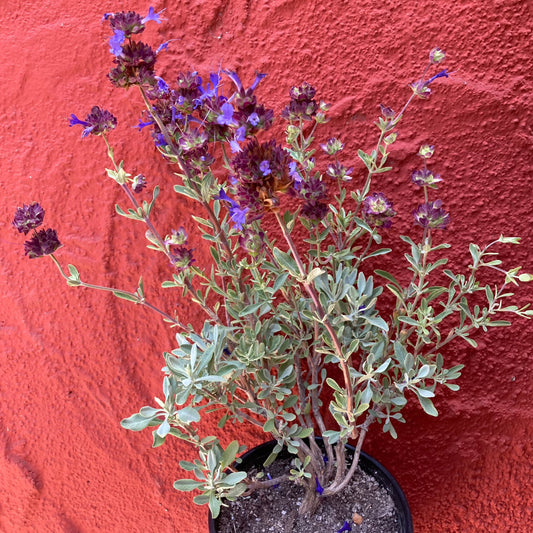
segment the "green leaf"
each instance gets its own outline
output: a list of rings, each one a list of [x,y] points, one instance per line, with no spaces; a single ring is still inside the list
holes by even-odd
[[[72,277],[78,280],[79,280],[80,276],[78,271],[74,265],[69,264],[68,267],[69,272]]]
[[[177,490],[183,492],[189,492],[193,490],[203,488],[203,483],[190,479],[181,479],[174,482],[173,487]]]
[[[237,454],[239,450],[239,444],[237,440],[233,440],[227,447],[224,451],[221,458],[220,462],[222,467],[225,468],[231,465],[235,460]]]
[[[435,407],[432,401],[428,398],[426,398],[420,395],[418,390],[417,389],[416,393],[421,406],[427,414],[434,417],[438,416],[438,412]]]
[[[198,422],[201,420],[201,417],[197,410],[189,406],[175,412],[176,415],[178,416],[179,420],[185,423]]]
[[[383,248],[381,249],[375,250],[375,251],[371,253],[364,256],[365,261],[366,259],[382,255],[390,253],[393,250],[389,248]]]
[[[241,310],[238,316],[241,317],[251,314],[258,310],[265,302],[257,302],[259,303],[252,304],[245,307]]]
[[[287,279],[289,275],[287,272],[283,272],[279,277],[278,276],[272,288],[272,292],[273,294],[279,290],[282,286],[284,286]]]
[[[273,249],[273,254],[275,258],[279,265],[290,273],[294,276],[299,276],[300,274],[296,261],[287,253],[282,252],[279,248],[275,247]]]
[[[152,421],[156,419],[156,417],[151,417],[149,418],[145,417],[138,413],[136,413],[131,416],[127,418],[122,420],[120,424],[124,428],[133,431],[141,431],[148,427]]]
[[[263,464],[264,467],[266,467],[273,463],[276,459],[278,455],[279,452],[272,452],[267,458]]]
[[[113,291],[113,293],[116,297],[130,301],[134,302],[138,302],[139,301],[137,296],[131,294],[124,291],[123,291],[115,290],[117,291]]]
[[[247,476],[247,472],[233,472],[223,478],[223,483],[230,485],[235,485],[240,482],[244,480]]]
[[[386,271],[377,269],[378,270],[374,270],[374,273],[379,276],[386,279],[391,282],[397,287],[401,289],[401,285],[399,283],[393,275]]]
[[[194,200],[198,200],[197,194],[191,190],[187,187],[179,185],[174,185],[174,191],[179,194],[186,196]]]
[[[333,379],[328,377],[326,380],[326,382],[330,387],[336,391],[344,394],[345,392]]]

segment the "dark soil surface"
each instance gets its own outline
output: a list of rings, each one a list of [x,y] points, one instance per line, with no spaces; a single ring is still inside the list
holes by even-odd
[[[341,492],[335,495],[323,498],[318,511],[310,518],[298,517],[298,510],[303,498],[303,489],[292,482],[282,483],[279,487],[255,492],[249,497],[241,498],[234,502],[228,502],[229,507],[223,507],[217,522],[217,533],[336,533],[347,521],[353,533],[398,533],[399,528],[396,507],[390,494],[370,475],[358,470],[347,487]],[[283,464],[284,460],[279,460],[265,470],[274,477],[287,468],[287,462]],[[361,525],[356,525],[352,520],[355,512],[363,518]]]

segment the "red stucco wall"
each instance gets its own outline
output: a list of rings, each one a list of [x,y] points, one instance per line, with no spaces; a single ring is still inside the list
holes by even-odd
[[[64,246],[57,255],[62,261],[76,264],[86,281],[133,289],[141,273],[151,300],[169,309],[178,295],[159,290],[157,281],[167,268],[166,261],[145,249],[142,225],[116,218],[113,204],[124,199],[103,172],[107,157],[98,138],[80,139],[80,131],[68,128],[70,112],[83,118],[93,104],[106,106],[120,119],[112,138],[117,156],[125,159],[132,172],[143,172],[172,200],[173,176],[156,155],[146,135],[132,129],[142,108],[136,93],[114,90],[105,77],[111,62],[107,44],[108,30],[99,23],[104,12],[132,9],[147,13],[146,2],[4,1],[0,16],[2,43],[0,107],[1,126],[0,161],[2,252],[0,283],[0,530],[7,532],[206,532],[206,510],[192,505],[192,495],[175,492],[171,483],[179,476],[177,462],[194,454],[176,440],[152,451],[150,433],[135,434],[121,429],[118,422],[160,394],[162,351],[172,346],[172,334],[151,315],[109,295],[67,288],[50,261],[24,259],[21,239],[9,226],[15,207],[36,200],[45,205],[47,225],[57,229]],[[454,219],[446,236],[453,244],[455,266],[466,265],[465,251],[470,239],[484,243],[501,233],[523,236],[523,246],[512,249],[508,264],[533,265],[533,239],[531,206],[532,104],[531,14],[524,0],[417,1],[185,0],[179,2],[155,1],[156,11],[166,7],[168,22],[148,29],[145,38],[152,43],[175,39],[160,64],[166,80],[178,69],[196,69],[205,74],[222,64],[237,71],[250,84],[256,70],[270,73],[258,92],[264,103],[280,111],[292,84],[305,80],[317,87],[321,98],[334,103],[325,135],[341,135],[361,177],[355,155],[358,147],[368,148],[376,142],[372,125],[380,101],[398,109],[431,48],[438,45],[448,52],[447,68],[457,73],[437,86],[430,102],[418,102],[406,118],[393,157],[397,170],[384,179],[381,189],[392,196],[402,216],[388,237],[391,241],[408,228],[412,197],[408,176],[416,162],[412,155],[423,141],[438,145],[436,165],[446,181],[441,194]],[[398,442],[379,434],[371,436],[366,447],[394,473],[409,498],[417,532],[526,532],[533,521],[532,469],[531,360],[532,322],[516,321],[512,330],[491,331],[476,350],[458,344],[447,352],[451,361],[466,363],[459,393],[446,393],[436,402],[442,416],[433,420],[414,407],[405,412],[409,423],[398,429]],[[177,227],[188,215],[191,204],[176,206],[163,201],[156,216],[162,227]],[[256,445],[263,436],[237,427],[232,435]],[[519,291],[522,303],[533,300],[531,286]],[[193,313],[183,305],[183,317]]]

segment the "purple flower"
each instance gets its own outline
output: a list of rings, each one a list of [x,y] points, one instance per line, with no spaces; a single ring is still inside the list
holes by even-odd
[[[137,127],[140,132],[143,128],[151,125],[154,124],[154,121],[152,120],[145,122],[144,122],[140,119],[139,118],[139,123]]]
[[[81,136],[85,137],[90,134],[95,135],[100,135],[108,132],[115,128],[117,124],[117,120],[109,111],[100,109],[98,106],[94,106],[84,121],[80,120],[72,113],[69,126],[80,125],[85,126]]]
[[[412,212],[414,218],[415,224],[424,228],[437,229],[446,229],[450,222],[450,215],[443,210],[441,200],[435,200],[437,201],[424,203]]]
[[[239,144],[239,143],[244,141],[245,139],[245,134],[246,130],[244,126],[240,126],[235,132],[233,140],[230,141],[230,146],[232,153],[237,153],[242,151],[242,149]]]
[[[201,83],[201,77],[200,80],[200,84],[199,89],[201,93],[200,101],[206,100],[204,99],[218,98],[218,91],[220,84],[220,76],[216,73],[211,73],[210,78],[212,89],[209,83],[206,83],[206,88],[204,89]]]
[[[225,201],[229,203],[229,212],[232,219],[237,229],[241,230],[246,220],[246,214],[249,210],[249,207],[241,208],[235,201],[229,197],[227,195],[223,189],[220,189],[219,194],[214,197],[215,200],[221,200]]]
[[[324,489],[320,484],[317,476],[315,476],[316,486],[316,492],[320,495],[322,495],[324,491]]]
[[[253,127],[257,126],[260,121],[258,114],[256,112],[252,112],[254,113],[251,113],[247,120]]]
[[[268,160],[265,160],[260,163],[259,168],[263,175],[264,176],[266,176],[270,174],[271,172]]]
[[[51,229],[43,229],[38,232],[29,240],[24,243],[25,254],[32,258],[42,257],[51,254],[61,246],[61,244],[58,239],[56,230]]]
[[[29,231],[38,227],[42,224],[45,212],[39,203],[34,202],[33,204],[27,205],[23,204],[22,208],[17,208],[12,224],[17,229],[19,233],[23,233],[26,235]]]
[[[161,10],[160,12],[156,13],[153,7],[150,7],[149,10],[148,15],[142,19],[142,23],[145,24],[149,21],[153,21],[159,24],[161,23],[161,20],[159,16],[165,9]]]
[[[371,226],[389,228],[392,223],[392,218],[397,214],[393,209],[393,203],[388,200],[383,193],[376,193],[366,197],[363,204],[363,212],[364,218]]]
[[[146,179],[144,175],[140,174],[133,178],[132,187],[133,192],[138,193],[140,193],[146,186]]]
[[[162,93],[168,93],[169,91],[169,87],[167,83],[160,77],[158,76],[153,77],[157,80],[157,89]]]
[[[221,125],[229,125],[227,126],[235,125],[235,122],[233,118],[234,108],[230,103],[226,102],[221,106],[222,115],[217,116],[217,123]]]
[[[170,43],[172,41],[167,41],[163,43],[156,49],[156,54],[159,54],[162,50],[168,51],[169,42]]]
[[[352,530],[351,526],[348,521],[345,520],[345,521],[341,529],[340,529],[335,533],[351,532]]]
[[[297,168],[297,162],[295,161],[290,161],[288,167],[289,165],[289,173],[290,177],[294,180],[295,186],[299,185],[302,181],[302,178]]]
[[[256,77],[253,83],[250,88],[253,92],[254,91],[261,81],[263,79],[268,75],[264,73],[257,73]]]
[[[448,78],[449,76],[449,72],[448,74],[447,69],[445,69],[441,71],[428,80],[427,79],[426,85],[427,85],[431,84],[434,80],[441,77],[444,77]]]
[[[230,216],[234,222],[235,226],[238,230],[241,230],[246,221],[246,214],[249,210],[249,207],[242,208],[236,205],[230,208]]]
[[[110,51],[113,55],[118,56],[122,53],[122,45],[126,39],[124,31],[115,28],[113,36],[109,40],[110,47]]]
[[[412,182],[419,186],[428,186],[436,188],[435,184],[442,181],[442,179],[439,174],[433,174],[433,172],[428,169],[422,169],[420,170],[416,170],[412,172],[411,177]]]

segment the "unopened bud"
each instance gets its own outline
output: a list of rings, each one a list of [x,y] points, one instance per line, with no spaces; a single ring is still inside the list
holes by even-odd
[[[432,49],[429,54],[429,58],[431,63],[434,64],[438,64],[444,61],[446,55],[445,52],[441,49],[437,47]]]
[[[424,159],[428,159],[432,157],[434,153],[435,147],[431,145],[422,145],[419,150],[418,155]]]

